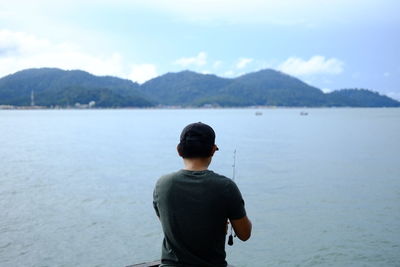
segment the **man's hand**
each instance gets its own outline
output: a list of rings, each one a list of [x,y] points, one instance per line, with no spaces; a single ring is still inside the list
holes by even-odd
[[[231,220],[231,223],[235,232],[237,236],[240,240],[245,241],[249,239],[251,235],[252,228],[252,224],[250,220],[249,220],[246,215],[245,217],[235,220]]]

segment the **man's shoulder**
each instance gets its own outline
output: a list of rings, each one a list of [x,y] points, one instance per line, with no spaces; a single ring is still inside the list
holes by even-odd
[[[211,179],[209,180],[213,180],[217,187],[220,188],[221,192],[220,190],[221,193],[230,195],[233,192],[240,192],[234,180],[223,175],[222,175],[215,173],[215,179]]]
[[[213,171],[210,171],[210,176],[214,176],[212,177],[216,179],[212,179],[216,182],[227,184],[229,184],[233,182],[231,179],[223,175],[217,173]]]
[[[177,171],[173,172],[166,174],[163,175],[158,179],[156,184],[160,184],[169,182],[176,178],[177,177],[182,176],[181,171]]]
[[[208,178],[204,181],[209,184],[213,184],[217,186],[220,185],[221,187],[228,188],[229,188],[236,185],[235,184],[233,180],[225,176],[215,172],[211,170],[209,170],[201,176],[204,178]],[[188,175],[189,174],[184,172],[186,171],[184,170],[181,170],[173,172],[161,176],[156,182],[156,186],[163,186],[170,185],[176,182],[182,181],[182,178],[188,178],[184,176]]]
[[[166,179],[174,177],[181,175],[181,170],[177,170],[179,171],[171,172],[163,175],[158,179]]]

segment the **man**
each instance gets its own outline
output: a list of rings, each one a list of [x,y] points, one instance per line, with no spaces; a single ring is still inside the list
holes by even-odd
[[[153,203],[156,213],[161,222],[164,234],[162,249],[161,266],[199,266],[204,267],[209,266],[226,267],[225,239],[227,231],[227,225],[229,220],[238,238],[245,242],[250,237],[252,226],[250,221],[247,217],[242,196],[237,186],[231,179],[208,170],[212,157],[218,148],[215,144],[215,131],[209,126],[200,122],[190,124],[183,129],[177,149],[184,162],[184,169],[162,177],[158,180],[154,190]]]

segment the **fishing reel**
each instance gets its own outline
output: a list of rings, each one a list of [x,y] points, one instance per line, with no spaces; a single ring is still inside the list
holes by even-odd
[[[229,235],[227,244],[230,246],[234,245],[233,244],[233,238],[237,236],[235,235],[237,234],[233,235],[233,229],[232,224],[230,228],[230,233]]]
[[[228,240],[228,245],[231,246],[233,245],[233,236],[234,235],[230,234]]]

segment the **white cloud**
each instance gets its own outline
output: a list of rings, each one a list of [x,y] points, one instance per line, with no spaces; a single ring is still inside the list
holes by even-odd
[[[143,7],[161,12],[167,13],[185,20],[205,23],[212,22],[243,23],[269,23],[283,25],[316,25],[328,22],[336,22],[364,20],[369,21],[372,19],[377,22],[383,16],[377,13],[375,8],[379,7],[384,10],[385,18],[397,21],[397,13],[393,10],[398,10],[398,1],[366,0],[337,0],[325,1],[321,6],[321,1],[317,0],[238,0],[146,0],[113,0],[113,4],[122,4],[127,8],[137,8]],[[100,0],[101,3],[110,2],[105,0]]]
[[[130,79],[139,83],[143,83],[157,76],[156,66],[152,64],[134,64],[136,65],[132,65],[132,70],[130,75],[129,76]]]
[[[197,0],[84,0],[40,0],[36,1],[28,0],[16,0],[10,1],[2,0],[0,12],[0,21],[5,22],[9,21],[19,26],[22,24],[37,29],[43,32],[43,28],[51,28],[55,33],[60,26],[64,26],[64,30],[74,28],[72,33],[85,27],[85,23],[72,24],[68,21],[63,21],[71,15],[87,10],[92,12],[110,10],[110,16],[120,9],[122,14],[136,12],[147,15],[165,15],[180,22],[189,22],[214,25],[222,23],[229,24],[267,24],[287,26],[318,27],[323,28],[324,24],[363,25],[387,22],[382,25],[398,25],[399,19],[398,13],[399,7],[399,1],[391,0],[384,1],[380,0],[336,0],[324,1],[322,5],[320,0]],[[74,27],[79,24],[80,28]]]
[[[202,66],[206,64],[207,64],[207,54],[204,52],[199,52],[197,56],[191,57],[185,57],[178,59],[174,62],[174,64],[179,65],[183,67],[187,67],[192,65],[197,66]]]
[[[326,88],[322,88],[321,90],[325,93],[329,93],[333,91],[332,89]]]
[[[390,75],[390,73],[388,72],[386,72],[382,75],[385,77],[389,77]]]
[[[22,32],[16,32],[5,30],[0,30],[0,77],[7,75],[26,68],[51,67],[55,67],[65,69],[81,69],[97,75],[112,75],[127,78],[134,78],[138,81],[143,82],[144,77],[151,77],[155,72],[155,66],[153,69],[147,64],[130,67],[127,63],[123,61],[123,57],[118,53],[113,53],[109,55],[95,55],[85,52],[78,45],[71,43],[57,43],[29,34]],[[134,69],[138,74],[138,76],[132,75]],[[140,73],[138,66],[142,68]]]
[[[278,69],[286,73],[297,76],[321,74],[329,74],[333,75],[335,74],[339,74],[343,71],[343,67],[344,63],[340,60],[335,58],[326,59],[325,57],[321,56],[313,56],[308,60],[304,60],[300,58],[294,57],[290,57],[284,62],[278,66]]]
[[[21,32],[15,32],[4,30],[0,30],[0,58],[0,75],[2,76],[25,68],[42,67],[56,67],[66,69],[82,69],[100,75],[116,75],[121,73],[122,57],[117,53],[105,56],[94,56],[83,52],[76,45],[69,43],[53,43],[48,40],[39,38],[35,36]]]
[[[241,69],[245,67],[253,61],[253,59],[251,58],[240,58],[237,63],[236,66],[237,69]]]

